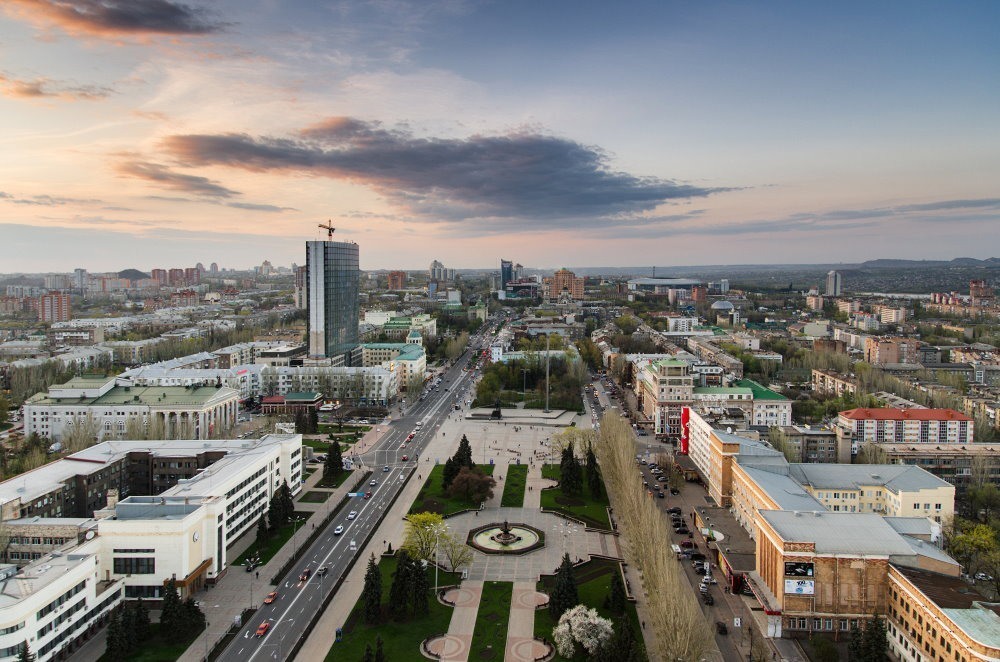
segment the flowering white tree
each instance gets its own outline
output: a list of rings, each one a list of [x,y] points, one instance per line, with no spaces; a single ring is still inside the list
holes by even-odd
[[[560,655],[567,658],[572,658],[575,653],[575,646],[578,642],[589,655],[594,655],[603,644],[611,638],[613,631],[611,620],[600,617],[596,611],[583,605],[578,605],[563,613],[553,631],[553,638]]]

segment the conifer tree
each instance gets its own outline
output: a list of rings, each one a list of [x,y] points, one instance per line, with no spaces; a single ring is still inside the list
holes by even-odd
[[[324,478],[332,479],[340,476],[343,472],[343,460],[342,453],[339,441],[333,441],[329,447],[324,467]]]
[[[593,450],[592,446],[588,445],[586,456],[586,472],[589,491],[592,497],[597,498],[601,497],[602,487],[602,482],[596,456]]]
[[[364,601],[364,613],[366,622],[370,624],[376,623],[380,619],[381,613],[381,597],[382,589],[381,574],[375,560],[374,554],[372,554],[367,566],[362,597]]]
[[[389,600],[389,609],[392,617],[398,620],[404,620],[408,615],[411,602],[412,564],[412,559],[407,551],[401,550],[397,557],[397,566],[393,576],[393,581],[390,587]]]
[[[18,662],[34,662],[36,659],[36,655],[33,653],[31,651],[26,640],[21,643],[19,648],[18,657]]]
[[[627,600],[624,586],[621,580],[620,573],[616,571],[612,575],[611,583],[609,593],[606,602],[606,607],[613,613],[617,615],[623,614],[625,610]]]
[[[455,459],[450,457],[446,460],[442,474],[442,489],[446,492],[450,488],[451,484],[460,471],[460,467],[456,463]]]
[[[572,563],[568,554],[564,554],[561,564],[556,573],[552,592],[549,598],[549,611],[553,619],[557,621],[565,611],[577,605],[579,601]]]
[[[374,662],[386,662],[386,657],[384,653],[383,646],[383,641],[379,635],[376,641],[376,648],[374,656]]]
[[[163,590],[161,614],[160,618],[161,630],[170,633],[178,633],[183,632],[183,607],[173,578],[168,580]]]
[[[124,629],[122,614],[122,607],[112,611],[107,631],[106,640],[106,655],[111,662],[123,662],[128,659],[129,651],[129,644],[127,636]]]
[[[256,539],[255,544],[258,551],[261,551],[266,546],[270,536],[270,534],[267,523],[267,515],[263,513],[258,521],[256,533]]]
[[[426,568],[421,561],[415,559],[412,567],[411,580],[412,600],[413,612],[414,616],[421,616],[426,615],[429,611],[428,594],[431,589]]]

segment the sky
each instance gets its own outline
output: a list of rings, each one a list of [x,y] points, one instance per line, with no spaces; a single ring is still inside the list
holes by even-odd
[[[435,258],[452,268],[496,268],[501,257],[534,267],[858,262],[878,258],[939,259],[1000,256],[1000,2],[652,2],[400,0],[3,0],[0,14],[0,273],[165,268],[215,262],[224,268],[305,263],[304,241],[326,237],[317,226],[331,220],[337,240],[358,242],[363,269],[424,269]]]

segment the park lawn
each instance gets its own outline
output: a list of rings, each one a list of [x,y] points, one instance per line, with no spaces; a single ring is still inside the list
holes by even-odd
[[[329,439],[325,438],[303,438],[302,444],[311,448],[318,453],[327,453],[332,442]],[[341,450],[347,450],[355,441],[354,437],[345,439],[340,439]]]
[[[292,518],[301,518],[296,528],[294,521],[290,523],[271,536],[261,552],[260,557],[261,564],[265,564],[280,550],[283,545],[291,540],[296,531],[301,532],[305,522],[312,514],[311,512],[295,511]],[[231,565],[246,565],[246,559],[256,554],[257,546],[254,542]],[[308,536],[305,532],[297,535],[300,542],[304,542]]]
[[[130,662],[174,662],[185,652],[198,635],[182,639],[169,635],[165,637],[160,633],[160,623],[150,623],[150,636],[147,640],[140,642],[140,646],[127,657]],[[110,662],[110,658],[105,654],[99,658],[99,662]]]
[[[619,617],[611,613],[603,604],[610,592],[612,573],[618,572],[618,563],[604,559],[592,559],[584,564],[573,569],[577,585],[579,603],[595,609],[601,617],[609,618],[615,626]],[[557,625],[547,608],[535,611],[534,635],[552,642],[552,630]],[[634,634],[637,641],[644,641],[634,603],[628,602],[626,606],[626,619]],[[548,575],[538,582],[538,590],[547,593],[551,592],[554,576]],[[586,654],[580,649],[577,655],[569,660],[586,660]],[[553,659],[557,661],[568,661],[557,653]]]
[[[543,509],[558,511],[584,521],[589,526],[605,530],[610,530],[611,526],[607,511],[609,503],[606,494],[603,490],[600,498],[594,498],[589,492],[586,481],[586,470],[584,467],[584,485],[579,495],[564,495],[558,487],[542,490],[540,497],[540,504]],[[546,464],[542,468],[542,477],[558,481],[561,477],[561,470],[559,465]]]
[[[512,465],[508,466],[501,502],[502,507],[522,507],[524,502],[524,497],[526,486],[528,467],[527,465]]]
[[[500,659],[504,658],[512,598],[513,582],[488,581],[484,583],[469,655],[471,660],[483,660]]]
[[[326,477],[321,477],[315,487],[328,488],[335,488],[343,484],[348,477],[353,475],[354,471],[342,471],[338,476],[330,478]]]
[[[303,494],[297,501],[308,503],[324,503],[332,496],[331,492],[310,491]]]
[[[358,426],[354,425],[344,425],[342,429],[336,424],[319,424],[317,427],[317,432],[323,434],[339,434],[358,433],[363,434],[371,430],[373,426],[367,425],[362,425]]]
[[[442,487],[444,465],[440,464],[433,467],[409,511],[410,513],[429,512],[444,514],[455,513],[467,509],[474,509],[480,507],[478,502],[473,503],[461,498],[452,498],[445,493]],[[493,475],[494,465],[475,465],[487,475]]]
[[[383,620],[373,626],[364,622],[362,597],[354,606],[343,627],[343,640],[332,646],[325,660],[355,662],[363,659],[366,645],[370,644],[374,651],[377,637],[382,637],[385,656],[389,660],[421,660],[420,643],[427,637],[447,632],[454,609],[439,602],[434,595],[429,596],[428,602],[429,608],[428,614],[400,622],[392,620],[388,613],[387,601],[397,561],[396,557],[382,557],[378,564],[382,581]],[[459,583],[459,574],[442,571],[438,571],[438,585],[454,585]],[[428,564],[428,585],[434,586],[434,568]],[[368,561],[359,559],[359,563]]]

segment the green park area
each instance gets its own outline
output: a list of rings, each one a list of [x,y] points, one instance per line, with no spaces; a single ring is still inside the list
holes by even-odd
[[[354,471],[340,471],[337,475],[331,476],[322,476],[315,487],[331,489],[336,488],[343,484],[349,477],[354,475]]]
[[[528,465],[512,465],[508,466],[505,478],[503,493],[501,499],[501,505],[504,507],[517,507],[519,508],[523,506],[527,479],[528,469]]]
[[[161,633],[159,623],[151,623],[149,627],[149,637],[138,643],[138,648],[132,651],[128,657],[129,662],[174,662],[185,652],[197,635],[180,638],[174,633]],[[100,657],[98,662],[113,662],[111,657],[106,653]]]
[[[441,464],[433,467],[409,511],[410,513],[429,512],[444,514],[448,514],[479,507],[480,501],[468,498],[445,489],[443,484],[445,464]],[[474,465],[484,474],[493,476],[494,465]]]
[[[575,494],[564,494],[558,486],[542,490],[540,496],[540,503],[543,509],[560,512],[583,521],[587,526],[610,531],[611,526],[607,511],[609,503],[606,493],[602,490],[600,496],[596,497],[584,489]],[[542,469],[542,477],[558,481],[561,481],[561,470],[559,465],[544,465]]]
[[[618,562],[606,559],[593,559],[573,568],[573,578],[577,587],[578,603],[596,610],[600,616],[611,620],[616,629],[619,625],[619,620],[623,615],[636,640],[642,642],[641,628],[634,604],[629,602],[625,603],[623,612],[617,613],[609,606],[613,574],[620,572]],[[547,609],[541,609],[535,612],[534,635],[550,642],[554,639],[552,633],[558,622]],[[557,579],[552,575],[546,575],[539,582],[536,589],[551,596]],[[584,660],[588,657],[581,649],[571,660]],[[566,662],[566,658],[556,653],[553,659]]]
[[[513,589],[513,582],[486,581],[483,586],[469,657],[472,660],[499,660],[504,658]]]
[[[298,500],[305,503],[324,503],[332,496],[332,492],[310,491],[303,494]]]
[[[419,645],[427,637],[448,632],[453,609],[439,602],[433,594],[428,595],[428,613],[419,615],[409,614],[405,617],[397,618],[391,614],[389,602],[394,575],[397,569],[398,557],[382,557],[377,567],[381,577],[381,609],[378,618],[368,621],[365,617],[365,598],[364,593],[355,606],[343,626],[343,639],[332,646],[325,660],[332,662],[364,660],[366,645],[376,648],[376,639],[381,636],[385,660],[422,660]],[[460,581],[457,574],[439,570],[437,579],[440,585],[455,585]],[[425,568],[427,586],[434,587],[434,568],[429,565]]]

